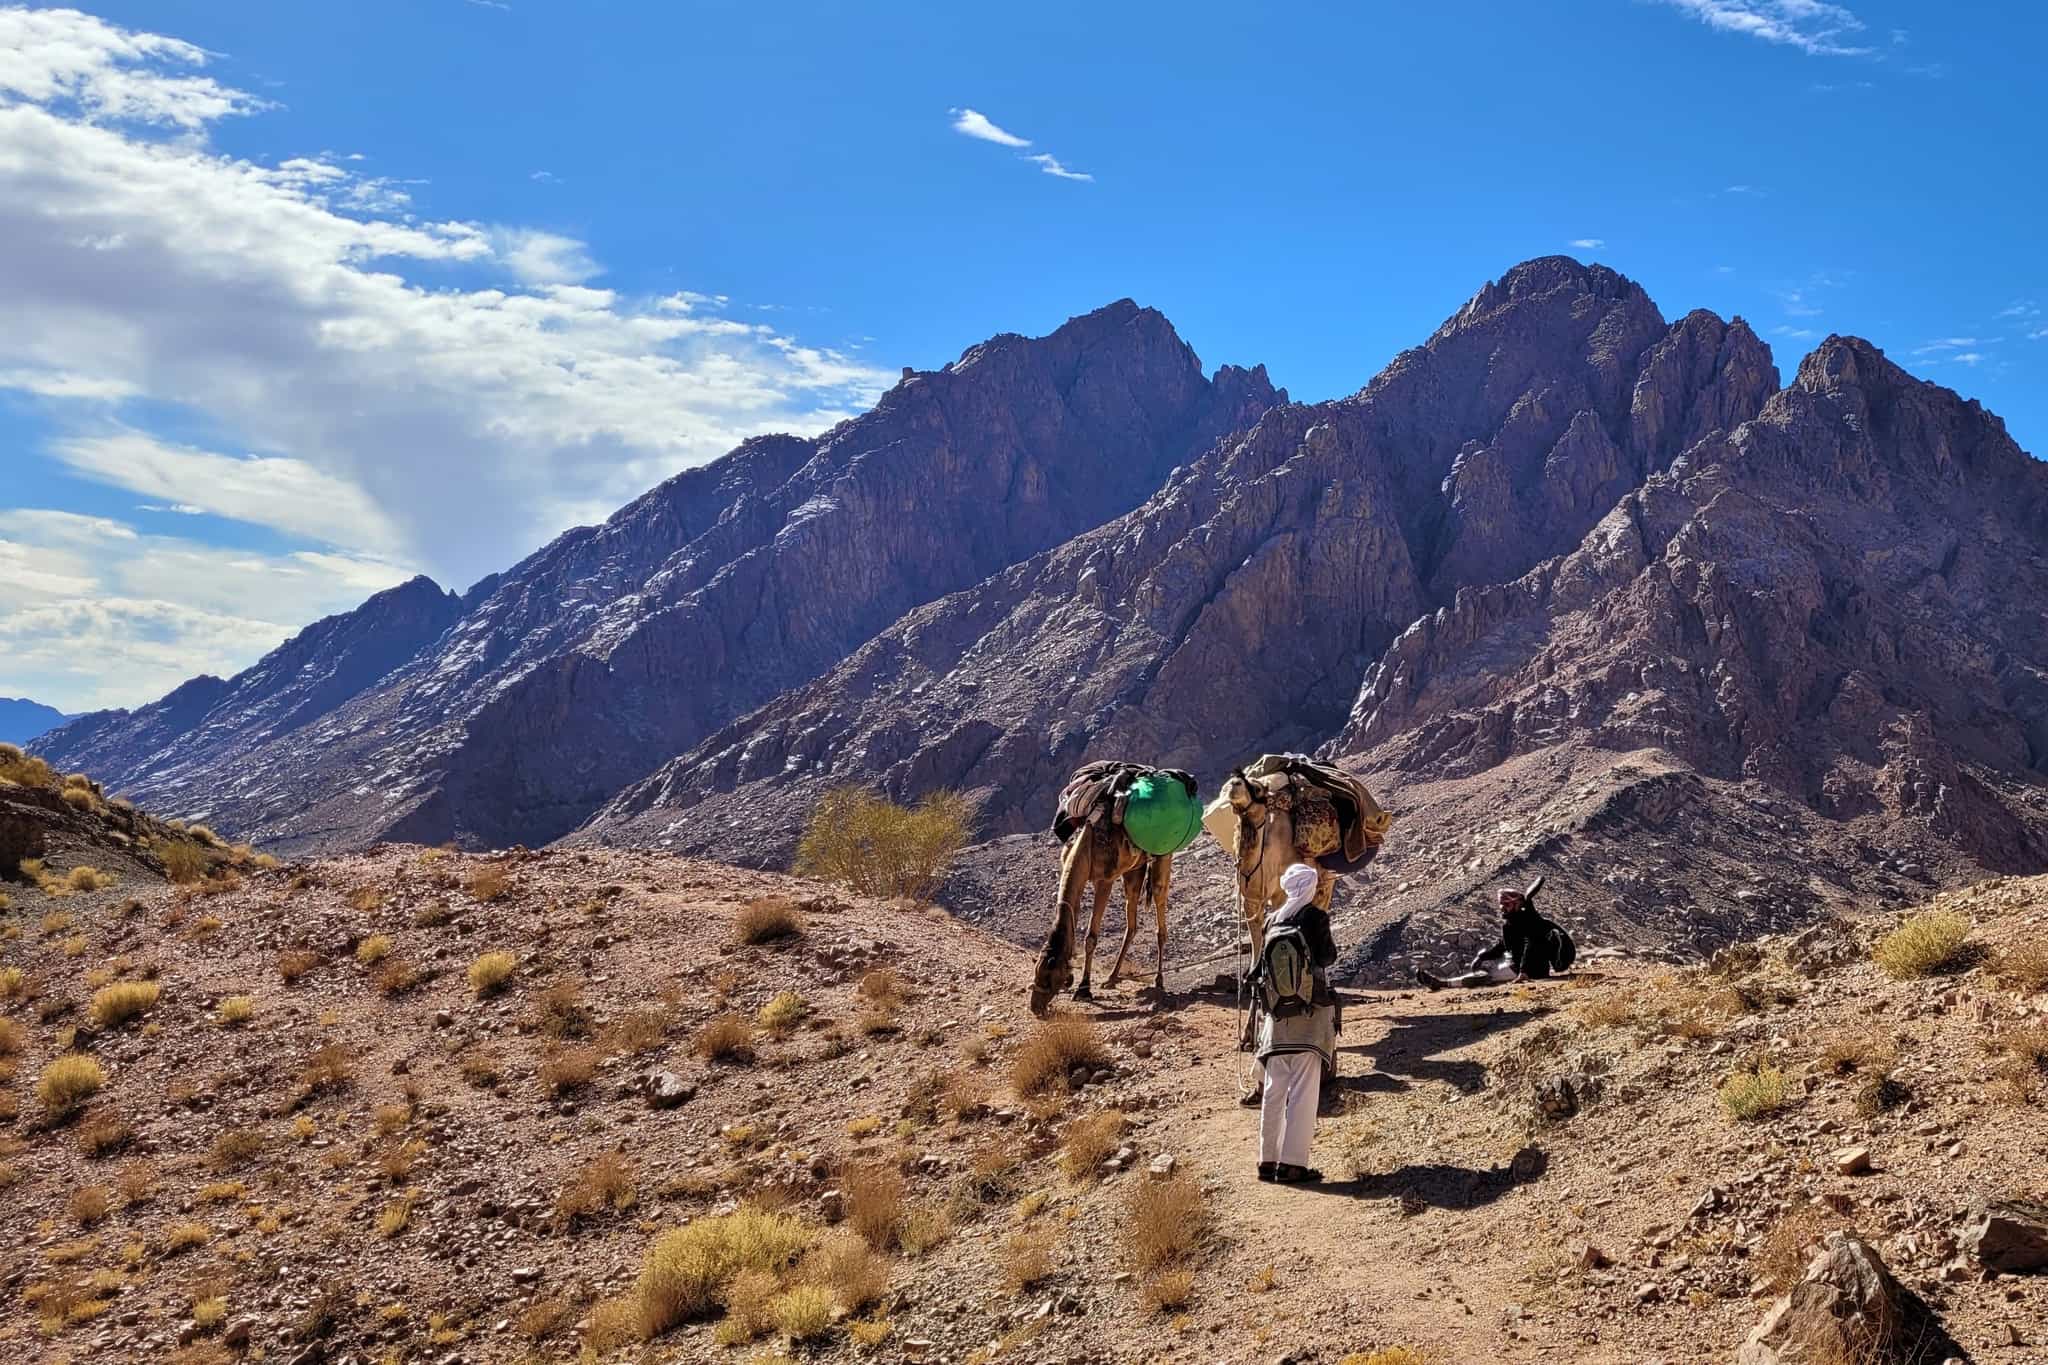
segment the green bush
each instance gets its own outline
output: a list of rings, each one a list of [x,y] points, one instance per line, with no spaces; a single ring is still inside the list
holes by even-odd
[[[869,791],[844,787],[824,794],[798,847],[796,872],[839,882],[857,894],[872,897],[929,900],[971,832],[973,805],[963,794],[942,790],[929,794],[913,808],[898,805]]]

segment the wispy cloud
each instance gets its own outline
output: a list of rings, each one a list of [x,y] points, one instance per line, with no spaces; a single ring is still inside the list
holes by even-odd
[[[1796,317],[1805,317],[1818,316],[1823,310],[1812,298],[1810,288],[1791,288],[1779,291],[1780,304],[1786,314]]]
[[[996,124],[985,115],[971,108],[957,107],[947,111],[954,117],[951,126],[954,131],[968,137],[1013,149],[1033,146],[1032,140],[1013,133]],[[1022,153],[1021,159],[1036,165],[1042,173],[1065,180],[1088,183],[1095,181],[1093,174],[1072,170],[1051,153]]]
[[[261,574],[235,587],[244,602],[262,601],[263,637],[238,635],[251,612],[219,612],[196,624],[176,615],[178,578],[137,570],[130,580],[81,590],[139,601],[133,611],[97,613],[94,630],[147,632],[176,621],[198,633],[127,682],[136,701],[202,666],[245,664],[283,632],[414,566],[463,585],[575,523],[764,431],[818,432],[870,403],[895,377],[841,351],[804,344],[766,324],[710,314],[688,294],[659,299],[592,287],[598,254],[578,239],[540,228],[425,218],[393,180],[364,177],[340,156],[257,160],[218,147],[214,127],[270,106],[207,75],[208,53],[176,38],[131,31],[77,11],[0,7],[0,299],[0,386],[48,406],[48,443],[0,454],[0,464],[41,459],[159,506],[186,505],[267,528],[308,557],[288,559],[307,591],[271,605]],[[0,609],[0,656],[61,649]],[[42,626],[61,633],[101,598],[40,604]],[[203,563],[210,547],[180,538],[157,561]],[[147,651],[139,635],[107,653],[109,676]],[[490,506],[490,517],[448,517],[447,507]],[[0,564],[0,597],[15,584],[11,562]],[[186,445],[154,432],[206,432]]]
[[[1719,192],[1721,195],[1740,196],[1767,197],[1767,191],[1753,185],[1744,183],[1729,185]]]
[[[2027,335],[2027,340],[2039,340],[2048,339],[2048,328],[2041,328],[2029,332]]]
[[[503,0],[466,0],[466,3],[479,7],[510,12],[514,7]]]
[[[559,183],[559,177],[550,171],[543,169],[530,172],[529,179],[538,183]]]
[[[2035,301],[2028,299],[2016,301],[1999,312],[1999,318],[2033,318],[2041,315],[2042,309]]]
[[[1043,173],[1064,179],[1092,183],[1094,179],[1092,174],[1075,171],[1066,167],[1055,157],[1049,154],[1032,154],[1025,159],[1039,165]]]
[[[1814,329],[1780,324],[1771,329],[1772,334],[1795,340],[1811,339],[1818,334]]]
[[[980,112],[970,108],[955,108],[948,111],[955,116],[951,128],[962,135],[1012,148],[1023,148],[1031,145],[1031,140],[1011,133],[997,125]]]
[[[1573,248],[1583,250],[1596,250],[1602,248],[1606,245],[1605,239],[1590,237],[1569,240],[1568,245]]]
[[[1935,62],[1907,66],[1905,69],[1908,74],[1932,80],[1945,79],[1950,73],[1951,67],[1946,62]]]
[[[1819,0],[1657,0],[1718,31],[1753,37],[1770,43],[1789,46],[1814,56],[1861,56],[1870,54],[1871,48],[1855,44],[1854,36],[1865,29],[1864,23],[1848,8]]]

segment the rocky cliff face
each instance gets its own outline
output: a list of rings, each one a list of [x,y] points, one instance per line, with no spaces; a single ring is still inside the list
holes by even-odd
[[[217,824],[284,848],[366,842],[384,836],[490,844],[539,843],[566,832],[620,787],[781,691],[814,678],[911,608],[990,576],[1131,508],[1181,464],[1284,399],[1260,371],[1226,367],[1211,378],[1161,315],[1125,301],[1072,321],[1044,339],[999,335],[938,372],[909,375],[869,413],[815,439],[763,438],[654,490],[600,526],[572,532],[505,574],[477,586],[427,640],[408,639],[398,668],[344,696],[331,687],[291,709],[291,735],[248,707],[186,705],[54,740],[52,759],[95,737],[99,771],[161,805],[179,788]],[[268,677],[310,667],[319,650],[302,639],[251,672]]]
[[[761,859],[780,854],[811,790],[870,777],[905,796],[938,784],[984,789],[988,833],[1038,829],[1064,775],[1087,754],[1133,752],[1210,775],[1265,747],[1314,748],[1343,725],[1367,665],[1410,624],[1473,584],[1510,579],[1579,538],[1626,493],[1692,441],[1757,412],[1777,383],[1768,351],[1745,326],[1698,312],[1668,326],[1639,287],[1604,269],[1552,258],[1528,263],[1479,292],[1422,347],[1404,354],[1359,394],[1339,402],[1273,409],[1251,431],[1227,439],[1127,516],[966,592],[909,615],[817,683],[780,699],[620,796],[590,827],[602,839],[730,840],[730,830],[699,828],[681,812],[715,795],[722,810],[741,809]]]

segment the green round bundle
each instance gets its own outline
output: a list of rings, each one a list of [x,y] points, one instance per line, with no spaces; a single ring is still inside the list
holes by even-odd
[[[1200,827],[1201,810],[1197,800],[1179,779],[1156,771],[1137,778],[1131,784],[1125,804],[1123,822],[1125,832],[1133,844],[1148,854],[1162,856],[1177,852],[1193,840]]]

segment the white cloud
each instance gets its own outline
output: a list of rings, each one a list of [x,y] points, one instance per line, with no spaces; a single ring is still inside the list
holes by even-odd
[[[1939,355],[1950,352],[1966,351],[1978,347],[1996,344],[2000,341],[2000,337],[1980,338],[1973,336],[1952,336],[1936,339],[1913,349],[1912,354],[1918,356]],[[1963,357],[1953,357],[1959,360]]]
[[[1817,335],[1815,329],[1794,327],[1787,325],[1781,324],[1772,328],[1772,334],[1795,340],[1809,339]]]
[[[1749,184],[1734,184],[1726,187],[1721,193],[1727,195],[1765,197],[1766,191]]]
[[[947,111],[955,116],[952,125],[954,131],[969,137],[1013,148],[1021,148],[1031,145],[1030,139],[1018,136],[1007,131],[995,124],[984,115],[971,108],[954,108]]]
[[[543,169],[531,172],[529,176],[530,180],[541,183],[559,183],[559,177],[550,171]]]
[[[1818,316],[1823,310],[1812,301],[1809,289],[1796,288],[1778,291],[1782,308],[1789,316],[1802,317]]]
[[[1049,154],[1034,154],[1025,158],[1039,165],[1043,173],[1067,180],[1093,183],[1094,178],[1092,174],[1074,171],[1066,167],[1055,157]]]
[[[2030,331],[2027,335],[2027,339],[2032,340],[2039,340],[2048,339],[2048,327]]]
[[[1726,275],[1737,273],[1737,268],[1731,265],[1722,264],[1714,267],[1715,273]]]
[[[1675,8],[1715,30],[1749,36],[1771,43],[1790,46],[1810,55],[1841,56],[1869,55],[1871,48],[1851,45],[1852,36],[1864,30],[1865,24],[1848,8],[1819,0],[1660,0],[1665,5]]]
[[[229,675],[243,669],[314,617],[352,608],[366,595],[403,581],[409,574],[398,566],[357,556],[313,552],[279,555],[207,546],[174,537],[143,535],[124,522],[48,509],[0,509],[0,694],[30,695],[72,711],[149,702],[198,672]]]
[[[143,511],[193,516],[206,514],[208,509],[195,505],[183,503],[172,503],[170,504],[138,504],[137,510]]]
[[[589,256],[586,244],[576,239],[545,231],[516,228],[497,228],[491,234],[494,251],[516,278],[528,285],[540,286],[583,283],[601,273],[601,269]]]
[[[1962,352],[1953,357],[1956,362],[1971,366],[1975,366],[1983,360],[1984,356],[1977,352]]]
[[[1589,237],[1585,238],[1573,239],[1567,244],[1575,249],[1588,250],[1596,250],[1606,246],[1605,239]]]
[[[2019,300],[2000,311],[1998,316],[2002,318],[2032,318],[2041,315],[2041,308],[2034,300]]]
[[[708,315],[691,294],[645,299],[587,285],[598,267],[583,242],[538,229],[430,219],[412,208],[403,180],[364,177],[335,155],[261,162],[224,154],[207,141],[210,123],[265,107],[252,97],[191,73],[208,54],[175,39],[127,32],[77,12],[0,10],[0,299],[0,378],[51,400],[70,429],[52,452],[70,465],[150,497],[266,524],[360,557],[419,565],[455,586],[507,564],[591,508],[614,508],[658,480],[767,430],[816,431],[873,401],[895,375],[760,326]],[[151,440],[143,433],[165,407],[210,450]],[[145,465],[126,472],[106,451],[126,439],[148,447]],[[65,400],[137,400],[138,409],[78,411]],[[450,515],[450,508],[489,508],[490,515]]]

